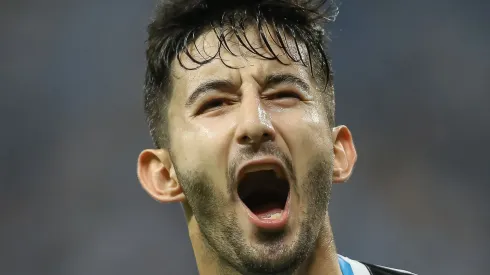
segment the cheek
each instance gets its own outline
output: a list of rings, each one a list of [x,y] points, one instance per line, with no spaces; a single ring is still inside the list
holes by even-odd
[[[306,108],[304,109],[281,114],[277,119],[282,129],[281,134],[283,135],[291,150],[299,151],[303,154],[326,150],[331,147],[330,134],[327,118],[317,108]]]
[[[207,118],[199,121],[199,124],[191,125],[193,134],[192,140],[185,141],[189,144],[193,144],[195,147],[194,152],[190,153],[195,155],[200,154],[198,157],[214,167],[219,167],[221,168],[226,167],[227,163],[230,144],[234,131],[233,131],[235,122],[229,116],[218,119]]]
[[[306,138],[308,144],[321,151],[330,149],[331,143],[330,133],[328,120],[322,108],[313,108],[306,110],[302,118],[302,123],[305,127],[309,134]]]
[[[281,135],[284,139],[289,150],[293,161],[298,173],[302,174],[307,172],[312,161],[322,161],[318,158],[323,158],[323,161],[331,162],[329,159],[332,151],[332,145],[328,123],[326,117],[321,115],[320,111],[314,110],[302,110],[296,113],[291,113],[283,115],[280,120],[281,128]]]
[[[179,129],[180,135],[176,135],[175,145],[173,149],[177,161],[189,171],[203,171],[214,181],[218,175],[225,174],[226,170],[228,146],[232,124],[213,121],[199,121],[199,124],[188,124],[186,128]]]
[[[191,125],[191,131],[196,134],[196,140],[200,140],[204,142],[210,141],[214,143],[221,143],[226,142],[229,137],[233,132],[236,122],[236,117],[232,114],[226,114],[219,117],[206,117],[199,119],[196,123]]]

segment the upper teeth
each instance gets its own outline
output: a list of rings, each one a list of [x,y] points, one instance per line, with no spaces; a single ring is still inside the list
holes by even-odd
[[[251,166],[244,169],[243,174],[244,176],[247,172],[248,173],[259,171],[265,171],[270,170],[274,171],[277,178],[283,179],[284,177],[284,176],[281,169],[276,165],[268,164],[263,164],[265,165]]]

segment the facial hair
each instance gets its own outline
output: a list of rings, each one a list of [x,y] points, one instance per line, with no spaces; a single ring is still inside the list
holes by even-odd
[[[245,149],[239,152],[230,164],[227,174],[228,181],[227,194],[217,192],[210,175],[203,170],[196,170],[190,171],[179,169],[183,166],[173,162],[177,177],[200,229],[205,244],[216,256],[222,267],[228,266],[243,274],[257,275],[262,274],[271,274],[286,275],[291,274],[311,255],[320,230],[325,220],[331,191],[331,186],[333,159],[330,154],[320,153],[310,158],[308,164],[309,170],[301,177],[296,177],[293,168],[292,161],[272,143],[264,143],[259,150]],[[282,241],[284,232],[274,233],[263,233],[256,237],[261,241],[260,245],[250,245],[245,238],[243,230],[238,226],[237,213],[231,208],[233,193],[233,184],[236,167],[244,161],[262,155],[274,156],[282,160],[286,167],[287,172],[294,180],[295,184],[291,185],[290,192],[294,192],[299,195],[298,188],[302,188],[303,201],[307,202],[306,209],[301,212],[303,219],[301,223],[298,235],[291,244],[286,244]]]

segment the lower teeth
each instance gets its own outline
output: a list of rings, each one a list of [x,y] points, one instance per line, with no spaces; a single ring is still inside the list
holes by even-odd
[[[277,212],[279,213],[269,214],[260,215],[259,218],[264,219],[277,219],[281,217],[282,212]]]

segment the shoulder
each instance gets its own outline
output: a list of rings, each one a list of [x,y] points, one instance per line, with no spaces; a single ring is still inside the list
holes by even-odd
[[[386,267],[358,261],[339,255],[339,257],[348,263],[352,270],[352,275],[416,275],[416,274],[408,271]]]
[[[362,262],[364,263],[361,264],[365,265],[372,275],[416,275],[416,274],[403,270],[386,267],[367,263]]]

